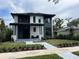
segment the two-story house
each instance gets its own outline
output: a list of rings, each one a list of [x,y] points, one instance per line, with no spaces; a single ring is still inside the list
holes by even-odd
[[[53,14],[54,15],[50,14],[38,13],[11,13],[12,17],[13,15],[14,23],[10,23],[11,26],[12,24],[13,31],[13,35],[12,36],[14,40],[14,41],[21,40],[27,40],[36,39],[40,40],[45,37],[48,38],[52,38],[53,34],[51,33],[53,32],[52,25],[52,17],[56,16]]]

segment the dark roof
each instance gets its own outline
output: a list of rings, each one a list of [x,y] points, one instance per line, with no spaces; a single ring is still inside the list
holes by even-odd
[[[45,16],[54,17],[55,15],[56,14],[51,14],[39,13],[11,13],[12,17],[14,15],[34,15]]]

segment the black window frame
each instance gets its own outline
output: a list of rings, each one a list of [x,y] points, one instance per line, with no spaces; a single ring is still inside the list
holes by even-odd
[[[39,23],[41,23],[41,19],[39,19]]]
[[[33,16],[33,23],[37,22],[36,21],[35,16]]]

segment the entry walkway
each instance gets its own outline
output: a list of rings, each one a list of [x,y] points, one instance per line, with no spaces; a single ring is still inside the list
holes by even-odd
[[[54,46],[50,44],[49,44],[46,42],[37,42],[29,41],[31,42],[26,42],[26,44],[38,44],[45,45],[43,46],[47,49],[51,49],[58,48]]]
[[[57,51],[56,54],[57,54],[64,59],[79,59],[79,56],[78,56],[74,54],[71,53],[73,52],[65,51],[62,49],[62,51]]]

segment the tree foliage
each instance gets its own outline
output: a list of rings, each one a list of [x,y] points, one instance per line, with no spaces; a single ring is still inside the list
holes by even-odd
[[[49,3],[51,1],[56,4],[59,3],[59,0],[48,0]]]
[[[67,26],[76,26],[76,28],[79,24],[79,18],[75,19],[68,23]]]
[[[56,18],[53,20],[53,23],[54,29],[58,30],[59,29],[63,27],[62,25],[64,21],[62,20],[64,19]]]
[[[1,20],[0,29],[1,31],[4,30],[5,26],[4,20]]]
[[[63,26],[62,25],[64,21],[62,20],[64,19],[56,18],[53,20],[53,26],[54,36],[58,35],[57,34],[57,30],[61,29]]]
[[[2,31],[0,33],[0,42],[11,41],[12,41],[11,37],[12,33],[13,33],[11,29],[7,27],[4,27]]]

